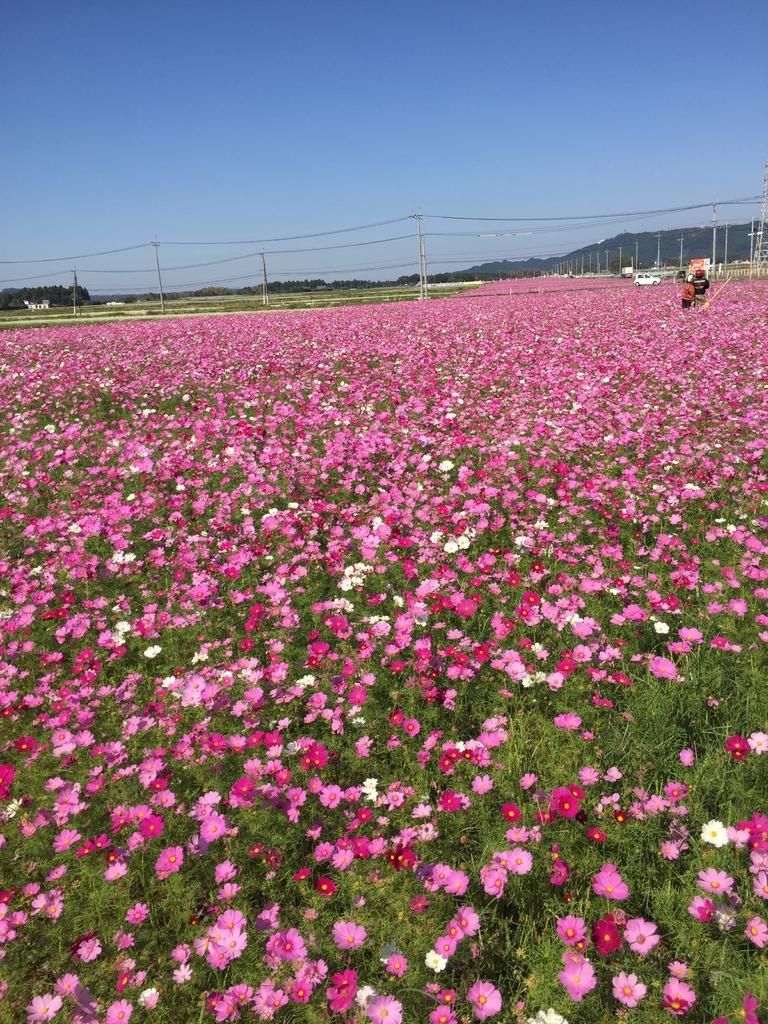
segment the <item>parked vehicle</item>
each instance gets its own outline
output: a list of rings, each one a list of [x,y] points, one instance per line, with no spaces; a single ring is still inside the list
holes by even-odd
[[[644,272],[636,274],[634,280],[634,286],[661,285],[661,279],[659,276]]]

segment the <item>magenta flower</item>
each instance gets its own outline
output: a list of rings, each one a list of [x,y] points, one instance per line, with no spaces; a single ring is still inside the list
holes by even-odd
[[[149,909],[146,904],[138,903],[129,908],[124,918],[126,923],[134,925],[139,925],[149,916]]]
[[[167,848],[161,852],[156,861],[155,867],[155,871],[157,878],[162,880],[179,871],[184,861],[184,853],[182,847],[177,846]]]
[[[153,838],[161,834],[164,829],[164,820],[161,815],[151,814],[143,818],[139,824],[139,830],[142,836],[146,838]]]
[[[344,1013],[352,1006],[357,992],[357,973],[353,970],[347,970],[343,972],[335,973],[332,978],[332,983],[328,988],[326,993],[330,1009],[335,1013]]]
[[[499,1013],[502,1008],[502,998],[500,992],[489,982],[478,980],[469,989],[466,996],[467,1000],[473,1007],[475,1018],[482,1021]]]
[[[401,1024],[402,1020],[402,1004],[392,996],[376,996],[368,1001],[365,1008],[368,1017],[372,1024]]]
[[[636,1006],[645,995],[647,991],[647,986],[639,982],[637,975],[633,974],[627,974],[622,971],[612,979],[613,993],[614,997],[625,1006],[632,1008]]]

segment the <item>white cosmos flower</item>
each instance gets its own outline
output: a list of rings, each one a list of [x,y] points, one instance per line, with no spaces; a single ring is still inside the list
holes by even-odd
[[[454,468],[454,463],[447,459],[440,462],[438,466],[438,470],[442,472],[447,472]]]
[[[534,1017],[528,1019],[528,1024],[568,1024],[567,1019],[550,1007],[547,1011],[539,1010]]]
[[[459,549],[458,545],[454,540],[449,540],[444,544],[443,549],[446,553],[451,554],[456,553]]]
[[[425,965],[436,973],[443,971],[447,965],[447,959],[442,956],[434,950],[430,950],[425,957]]]
[[[654,629],[657,634],[665,634],[669,633],[669,626],[667,623],[660,621],[656,621],[654,624]]]
[[[371,998],[376,994],[374,989],[370,986],[366,985],[359,988],[355,997],[355,1000],[359,1006],[364,1007]]]
[[[755,732],[748,737],[748,743],[751,749],[755,754],[760,755],[768,752],[768,734],[764,732]]]
[[[701,832],[701,839],[705,842],[719,848],[728,844],[728,836],[727,831],[722,822],[713,819],[703,824]]]
[[[149,659],[153,659],[158,656],[161,652],[162,648],[158,645],[154,645],[147,648],[144,652],[144,656]]]

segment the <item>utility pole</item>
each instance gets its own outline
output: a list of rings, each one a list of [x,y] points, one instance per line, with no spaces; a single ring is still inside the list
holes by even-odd
[[[636,237],[635,246],[635,270],[639,270],[638,244],[638,241]]]
[[[714,202],[712,207],[713,211],[713,216],[712,220],[713,228],[712,257],[712,272],[714,273],[716,262],[716,242],[717,220],[717,209],[718,203]]]
[[[620,246],[619,249],[619,265],[618,269],[619,273],[620,277],[622,273],[622,246]]]
[[[419,288],[420,290],[419,299],[424,301],[427,297],[426,260],[423,231],[422,230],[422,214],[420,213],[411,216],[416,220],[417,228],[418,251],[419,261]]]
[[[73,269],[73,315],[76,316],[79,314],[78,289],[78,285],[77,278],[76,269]]]
[[[161,313],[164,313],[164,297],[159,260],[159,243],[156,238],[151,244],[155,247],[155,251],[157,272],[159,288],[161,309]]]
[[[723,263],[724,272],[727,277],[728,251],[728,236],[729,224],[726,223],[725,228],[724,258]]]
[[[591,276],[592,270],[592,255],[590,251],[589,256],[589,272]]]
[[[263,306],[265,307],[269,305],[267,282],[267,275],[265,253],[262,251],[261,256],[263,273],[262,292]]]
[[[683,248],[684,234],[681,234],[679,241],[680,241],[680,253],[679,268],[682,269],[683,267]]]
[[[660,248],[661,232],[657,232],[657,255],[656,268],[659,269],[661,265],[660,258]]]
[[[768,218],[768,160],[765,165],[763,192],[760,219],[757,230],[754,251],[754,261],[759,277],[768,267],[768,230],[765,225]]]
[[[606,273],[610,272],[609,271],[609,251],[605,249],[606,265]]]
[[[752,279],[753,267],[754,239],[754,216],[751,220],[750,231],[749,235],[750,241],[749,272],[750,280]]]
[[[423,232],[420,232],[421,248],[421,260],[424,294],[424,299],[428,299],[427,261],[426,254],[425,240]]]

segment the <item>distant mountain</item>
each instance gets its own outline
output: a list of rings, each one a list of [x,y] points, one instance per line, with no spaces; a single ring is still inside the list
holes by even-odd
[[[687,266],[690,259],[696,257],[712,257],[712,226],[699,226],[638,233],[624,232],[606,239],[599,243],[575,249],[562,256],[555,257],[492,261],[469,267],[466,274],[506,274],[526,270],[550,271],[558,265],[570,264],[574,271],[581,270],[583,257],[585,272],[589,269],[596,270],[599,250],[600,268],[605,268],[607,251],[609,265],[618,266],[620,249],[623,266],[634,265],[636,248],[639,267],[655,267],[658,251],[662,265],[679,266],[682,239],[683,265]],[[748,260],[750,252],[750,223],[728,225],[728,261]],[[719,225],[717,232],[717,260],[722,262],[725,246],[725,226]]]

